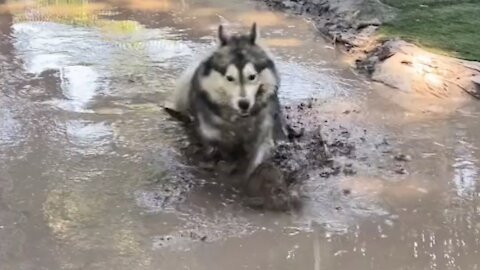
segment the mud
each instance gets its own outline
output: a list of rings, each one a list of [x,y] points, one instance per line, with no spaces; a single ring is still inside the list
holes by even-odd
[[[279,167],[272,163],[266,162],[258,167],[252,174],[246,185],[246,193],[247,197],[246,202],[248,206],[269,210],[281,210],[286,211],[301,207],[300,202],[300,196],[299,192],[293,188],[293,185],[288,185],[284,175],[281,171]]]
[[[305,102],[283,107],[289,133],[287,141],[279,141],[273,150],[272,157],[256,170],[246,185],[240,177],[232,173],[235,165],[228,161],[217,158],[206,159],[205,151],[198,139],[194,136],[192,124],[176,112],[166,109],[171,117],[183,126],[187,138],[182,148],[183,156],[187,157],[186,162],[198,169],[196,173],[202,172],[204,178],[211,179],[216,183],[238,192],[238,196],[249,206],[259,209],[278,211],[298,211],[302,206],[302,200],[308,199],[307,193],[302,188],[304,183],[320,178],[324,179],[335,176],[351,176],[357,174],[357,167],[370,167],[376,163],[383,174],[393,173],[400,174],[408,174],[404,163],[411,160],[411,156],[399,153],[393,156],[394,149],[385,136],[377,134],[374,142],[367,129],[355,130],[321,117],[320,106],[317,98],[312,98]],[[379,154],[373,157],[371,153],[360,150],[369,148],[372,144]],[[342,114],[347,115],[351,113],[357,114],[361,112],[353,108],[353,111],[345,110]],[[390,160],[379,165],[378,160]]]

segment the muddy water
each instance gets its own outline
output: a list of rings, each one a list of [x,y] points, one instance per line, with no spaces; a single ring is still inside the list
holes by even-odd
[[[0,269],[376,269],[480,269],[480,227],[480,144],[478,140],[480,105],[469,102],[450,104],[444,100],[412,97],[366,82],[341,61],[342,56],[320,37],[304,19],[268,12],[259,2],[191,0],[177,1],[125,1],[117,2],[60,1],[6,2],[0,6]],[[195,57],[211,47],[214,41],[212,33],[220,22],[230,29],[241,29],[255,19],[262,28],[262,36],[275,55],[283,79],[281,95],[283,104],[294,107],[312,97],[317,98],[312,111],[302,113],[316,123],[325,123],[324,137],[336,137],[334,129],[343,126],[351,135],[358,154],[351,162],[357,173],[326,178],[312,173],[304,185],[309,195],[302,210],[291,214],[262,212],[245,208],[219,183],[212,182],[185,161],[180,150],[185,141],[181,127],[157,106],[172,93],[174,79]],[[401,162],[391,159],[397,153],[411,155],[412,161]],[[387,140],[390,150],[380,150]]]

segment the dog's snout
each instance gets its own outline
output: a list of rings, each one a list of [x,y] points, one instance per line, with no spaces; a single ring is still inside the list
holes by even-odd
[[[238,106],[241,110],[245,111],[249,109],[250,105],[250,102],[249,101],[245,99],[242,99],[238,101]]]

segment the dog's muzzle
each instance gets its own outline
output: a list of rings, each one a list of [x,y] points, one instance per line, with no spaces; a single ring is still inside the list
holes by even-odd
[[[240,99],[237,104],[240,114],[242,117],[246,117],[250,116],[250,109],[252,104],[246,99]]]

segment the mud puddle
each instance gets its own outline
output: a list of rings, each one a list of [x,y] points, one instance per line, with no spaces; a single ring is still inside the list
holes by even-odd
[[[403,94],[365,82],[340,61],[342,56],[326,42],[302,19],[268,11],[261,3],[230,1],[143,1],[77,2],[7,2],[0,5],[0,184],[0,265],[5,269],[304,269],[477,269],[479,247],[479,162],[478,123],[480,108],[476,103],[438,107],[435,100],[414,100]],[[288,171],[300,171],[303,179],[302,187],[308,194],[301,212],[277,213],[250,209],[238,202],[236,194],[187,162],[181,152],[186,140],[182,127],[157,106],[173,91],[173,80],[197,56],[213,45],[215,28],[222,22],[230,29],[246,28],[254,19],[262,28],[262,36],[273,51],[282,77],[281,98],[292,125],[304,135],[278,157]],[[320,132],[336,166],[324,167],[315,156],[322,145],[316,136]]]

